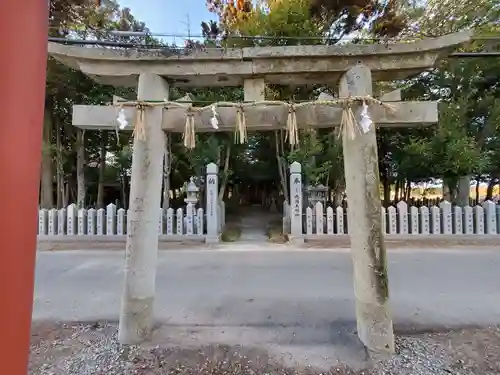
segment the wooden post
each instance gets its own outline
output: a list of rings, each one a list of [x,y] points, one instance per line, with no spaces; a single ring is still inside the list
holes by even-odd
[[[40,182],[40,172],[47,49],[47,30],[48,10],[46,2],[37,0],[2,0],[0,15],[0,49],[3,55],[0,61],[0,112],[2,116],[2,123],[0,127],[0,206],[5,215],[1,215],[0,230],[0,267],[0,352],[1,374],[26,375],[30,342],[30,333],[33,296],[36,238],[37,230],[35,223],[37,216],[38,197]],[[27,45],[23,45],[22,40],[30,41]]]
[[[375,124],[365,133],[357,131],[353,139],[343,133],[343,149],[348,207],[348,222],[354,270],[354,284],[356,299],[356,308],[358,336],[370,352],[377,354],[391,354],[395,351],[392,320],[389,310],[389,292],[385,243],[382,229],[379,173]],[[340,97],[372,95],[372,83],[371,72],[366,66],[358,65],[344,74],[340,82]],[[357,121],[361,118],[361,105],[357,105],[353,110]]]
[[[162,107],[145,108],[145,141],[134,137],[134,141],[129,208],[128,227],[126,249],[126,263],[119,328],[119,341],[123,344],[137,344],[149,338],[153,327],[153,308],[158,247],[158,220],[160,213],[165,137],[161,124],[163,111]],[[159,100],[168,99],[169,91],[168,84],[159,75],[144,73],[139,76],[138,91],[138,100]]]

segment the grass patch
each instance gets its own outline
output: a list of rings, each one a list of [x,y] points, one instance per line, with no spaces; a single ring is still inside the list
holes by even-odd
[[[241,227],[235,224],[227,224],[224,229],[221,235],[221,238],[222,242],[234,242],[238,240],[241,236]]]
[[[277,219],[270,222],[267,227],[267,235],[269,239],[270,242],[277,243],[283,243],[287,241],[287,236],[283,234],[283,224],[281,219]]]

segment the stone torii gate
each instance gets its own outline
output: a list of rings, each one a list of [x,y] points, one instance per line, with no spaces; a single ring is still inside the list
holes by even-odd
[[[188,87],[244,86],[245,101],[263,102],[265,84],[322,84],[334,87],[339,83],[339,97],[343,99],[358,97],[368,100],[372,95],[372,82],[404,79],[433,66],[437,59],[471,38],[471,33],[464,32],[413,43],[374,45],[260,47],[239,49],[195,51],[182,55],[168,54],[162,50],[143,51],[77,47],[49,43],[49,52],[53,57],[104,84],[136,86],[138,101],[156,103],[144,108],[143,138],[135,137],[134,142],[130,199],[129,231],[127,235],[125,281],[120,320],[119,341],[125,344],[138,343],[148,338],[152,330],[158,238],[157,227],[160,205],[165,132],[186,132],[187,107],[164,105],[158,102],[168,101],[169,85]],[[376,129],[372,123],[354,136],[343,136],[343,148],[349,209],[348,214],[353,262],[358,336],[370,352],[386,354],[395,352],[392,320],[388,303],[388,284],[385,243],[382,231]],[[329,103],[318,102],[292,107],[284,103],[253,104],[245,103],[245,107],[221,106],[217,108],[218,130],[211,125],[212,109],[208,108],[196,112],[192,124],[196,131],[233,131],[241,110],[245,111],[247,130],[277,129],[286,127],[289,112],[295,111],[297,127],[330,127],[340,125],[344,109]],[[437,122],[437,102],[404,102],[390,102],[393,111],[387,111],[377,104],[369,108],[371,120],[378,126],[390,127],[431,125]],[[73,125],[87,129],[116,129],[119,110],[117,106],[78,106],[73,109]],[[136,107],[124,107],[123,111],[131,130],[135,125]],[[351,107],[356,122],[366,115],[364,106],[354,102]],[[302,218],[292,215],[292,226],[301,224]],[[397,93],[381,99],[399,100]]]

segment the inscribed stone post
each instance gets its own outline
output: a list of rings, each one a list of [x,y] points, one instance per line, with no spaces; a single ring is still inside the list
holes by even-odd
[[[176,212],[176,235],[181,236],[184,234],[184,229],[183,231],[184,225],[183,227],[184,221],[184,216],[183,209],[179,207]]]
[[[38,235],[47,235],[48,233],[48,213],[47,209],[41,209],[39,210],[38,221]]]
[[[58,225],[57,234],[60,235],[65,235],[66,233],[66,210],[67,209],[63,208],[58,211],[58,217],[57,221]]]
[[[92,208],[88,210],[87,215],[87,230],[89,235],[95,235],[96,233],[96,210]]]
[[[484,210],[482,206],[476,205],[474,208],[474,224],[475,234],[483,235],[485,227],[484,222]]]
[[[215,243],[219,242],[218,221],[219,217],[218,212],[218,166],[213,163],[209,163],[206,168],[206,186],[207,184],[206,191],[207,229],[206,243]]]
[[[308,206],[306,209],[306,233],[307,235],[311,235],[313,232],[313,212],[312,208]]]
[[[387,234],[387,215],[386,208],[382,206],[381,209],[381,222],[382,232],[385,234]]]
[[[204,212],[202,208],[198,208],[197,212],[196,221],[196,234],[197,234],[201,236],[204,234]]]
[[[430,207],[431,221],[431,230],[432,234],[440,234],[441,232],[441,215],[439,207],[435,206]]]
[[[169,207],[167,210],[167,215],[166,219],[167,223],[167,228],[166,235],[173,235],[174,231],[174,212],[173,208]]]
[[[101,208],[97,210],[96,215],[96,234],[99,235],[105,235],[106,231],[105,229],[106,221],[106,211],[102,208]]]
[[[474,232],[474,222],[473,211],[472,207],[468,206],[463,207],[464,219],[464,234],[473,234]]]
[[[397,234],[397,212],[395,207],[390,205],[387,209],[388,223],[388,233],[391,234]]]
[[[186,234],[189,235],[193,235],[194,233],[194,207],[192,203],[188,203],[186,206]]]
[[[418,212],[418,208],[414,206],[411,206],[410,209],[410,228],[411,234],[419,234],[419,227],[418,218],[419,220]]]
[[[290,240],[299,242],[303,242],[302,213],[303,206],[302,197],[302,184],[301,165],[297,162],[293,162],[290,166],[290,178],[291,212],[291,231]]]
[[[334,233],[334,212],[332,207],[330,206],[328,207],[327,208],[327,234],[329,235],[333,235]]]
[[[116,205],[115,205],[111,203],[106,207],[106,234],[109,235],[115,235],[116,233]]]
[[[453,233],[452,226],[452,206],[450,202],[446,201],[442,201],[439,206],[440,206],[441,211],[442,223],[442,234],[451,234]]]
[[[428,235],[430,232],[430,227],[429,210],[427,206],[423,206],[419,208],[420,218],[420,223],[421,233],[424,234]]]
[[[496,206],[494,202],[490,201],[485,201],[483,204],[484,211],[485,215],[485,233],[488,234],[497,234],[496,212]]]
[[[462,211],[462,207],[461,207],[457,205],[453,208],[454,224],[454,233],[457,234],[463,234],[463,222],[462,215],[463,215]]]
[[[316,234],[321,235],[325,234],[324,233],[324,215],[323,206],[322,202],[317,202],[315,206],[316,229]]]
[[[397,203],[398,221],[398,233],[401,234],[408,234],[408,206],[406,202],[402,201],[401,201]]]
[[[392,318],[389,310],[388,279],[386,251],[382,229],[379,173],[375,124],[373,124],[363,130],[353,130],[357,134],[352,138],[344,131],[343,138],[343,149],[345,168],[345,175],[348,205],[348,225],[352,252],[358,336],[367,348],[372,352],[383,354],[394,353],[395,348]],[[340,98],[347,98],[353,96],[361,96],[372,95],[372,79],[370,69],[363,65],[358,65],[346,72],[340,80]],[[361,120],[362,106],[356,105],[353,109],[357,121]]]
[[[72,236],[77,234],[77,206],[74,204],[72,204],[68,206],[67,213],[67,235]]]
[[[125,235],[126,233],[126,213],[125,209],[121,208],[117,210],[117,235]]]
[[[345,234],[344,215],[344,210],[342,206],[338,206],[336,209],[336,222],[337,234],[341,235]]]
[[[57,210],[53,208],[54,209],[49,210],[48,215],[48,235],[49,235],[53,236],[57,234],[57,221],[58,217],[57,215],[58,211]]]
[[[78,211],[78,234],[79,236],[86,235],[87,233],[87,210],[84,208],[80,208]]]
[[[160,210],[158,222],[158,231],[159,235],[163,235],[164,227],[164,209],[162,208],[160,208]]]

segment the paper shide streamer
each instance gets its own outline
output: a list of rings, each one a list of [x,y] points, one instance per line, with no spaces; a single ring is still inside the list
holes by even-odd
[[[136,121],[134,125],[134,135],[141,140],[145,140],[145,108],[160,106],[167,108],[184,108],[186,112],[186,120],[184,130],[184,144],[186,148],[194,148],[196,144],[195,129],[195,116],[208,108],[211,112],[210,124],[214,130],[219,130],[218,107],[231,107],[236,108],[236,119],[235,140],[241,144],[247,142],[247,123],[245,113],[245,107],[268,106],[288,106],[288,114],[286,123],[287,139],[292,147],[299,143],[299,135],[296,111],[301,107],[313,105],[342,106],[341,131],[338,135],[343,134],[351,139],[355,138],[357,134],[367,134],[373,125],[368,108],[373,105],[379,105],[392,113],[396,108],[388,104],[369,96],[357,96],[346,98],[327,100],[321,100],[299,103],[291,103],[280,101],[266,101],[246,103],[218,102],[205,107],[193,107],[189,105],[169,101],[155,102],[142,101],[120,102],[114,104],[120,107],[117,119],[120,131],[124,129],[129,125],[123,107],[132,106],[136,108]],[[358,122],[352,108],[354,104],[361,104],[360,121]]]

